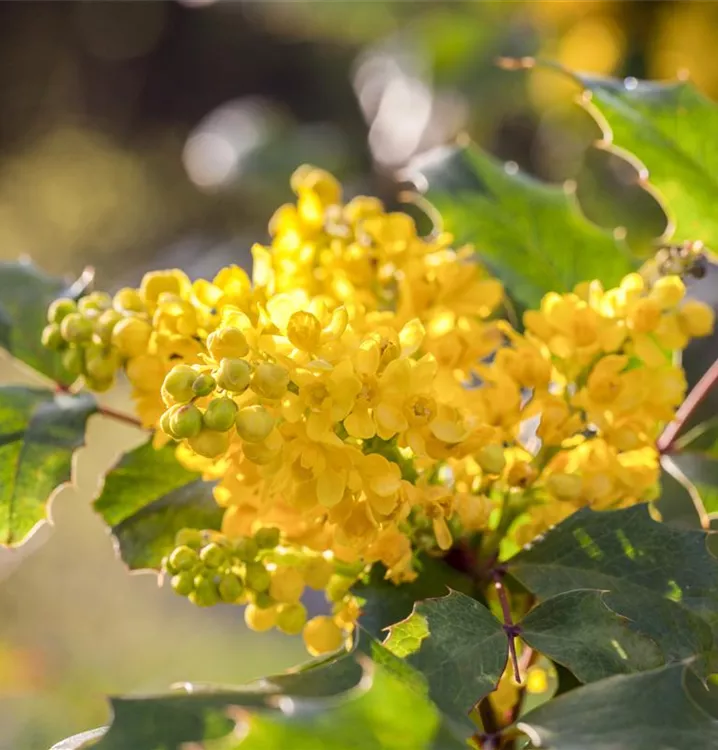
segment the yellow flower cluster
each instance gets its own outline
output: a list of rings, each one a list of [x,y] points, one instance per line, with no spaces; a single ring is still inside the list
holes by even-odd
[[[503,289],[477,262],[470,248],[452,249],[449,235],[422,238],[408,215],[387,212],[378,200],[361,196],[344,203],[337,180],[322,170],[303,166],[291,177],[297,203],[281,207],[270,222],[271,245],[253,247],[253,278],[237,267],[224,268],[212,281],[191,281],[178,270],[146,274],[139,289],[120,289],[103,315],[112,325],[103,334],[108,358],[125,366],[144,425],[159,429],[158,439],[177,441],[180,460],[219,481],[214,496],[225,510],[222,533],[212,538],[210,553],[182,542],[165,563],[176,590],[204,605],[219,600],[249,603],[247,621],[259,630],[276,624],[288,633],[302,629],[313,654],[337,647],[360,610],[349,586],[369,565],[382,562],[393,582],[412,580],[417,551],[439,554],[458,538],[481,532],[481,555],[490,556],[527,541],[580,506],[618,507],[655,497],[658,479],[656,438],[683,398],[686,380],[672,357],[693,337],[707,335],[714,327],[711,308],[685,298],[684,282],[675,274],[650,280],[630,273],[616,289],[604,290],[597,281],[579,285],[572,294],[548,293],[537,310],[525,313],[523,334],[499,318]],[[308,621],[299,601],[304,585],[326,590],[333,613]],[[241,557],[268,528],[278,530],[270,551],[250,560]],[[52,312],[51,325],[61,328],[66,306]]]

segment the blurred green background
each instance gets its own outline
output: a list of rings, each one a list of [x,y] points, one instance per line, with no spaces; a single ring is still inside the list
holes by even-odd
[[[540,56],[595,74],[666,78],[687,72],[704,93],[718,95],[718,58],[715,54],[718,2],[219,2],[188,0],[181,2],[44,2],[0,4],[0,260],[29,255],[50,272],[73,276],[89,263],[97,268],[98,285],[109,290],[138,282],[144,270],[178,265],[194,276],[211,274],[227,262],[247,263],[250,242],[264,239],[271,210],[289,197],[288,176],[304,160],[335,170],[353,192],[370,191],[394,202],[402,185],[393,177],[417,154],[467,132],[486,149],[553,183],[575,178],[585,164],[587,145],[598,136],[595,125],[573,101],[577,91],[553,72],[507,72],[494,63],[498,57]],[[0,750],[44,750],[62,737],[107,721],[106,693],[153,691],[182,680],[241,682],[304,659],[298,640],[247,632],[240,611],[226,606],[203,612],[158,587],[154,575],[129,575],[115,558],[111,540],[89,506],[103,473],[121,452],[143,440],[138,432],[93,416],[87,438],[89,447],[78,452],[76,486],[62,489],[52,503],[53,527],[44,527],[23,549],[0,553]],[[2,382],[28,381],[33,376],[2,360]],[[129,409],[122,387],[107,403]]]

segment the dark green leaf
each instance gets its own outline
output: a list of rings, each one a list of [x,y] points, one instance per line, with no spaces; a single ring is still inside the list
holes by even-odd
[[[391,626],[388,637],[384,644],[388,650],[405,660],[427,679],[430,697],[455,725],[470,728],[469,713],[479,700],[495,688],[505,667],[508,654],[508,641],[502,625],[486,607],[470,597],[453,591],[445,597],[417,602],[411,615],[403,621]]]
[[[55,381],[68,386],[75,378],[62,367],[58,354],[45,348],[41,342],[41,333],[47,322],[46,317],[48,304],[64,293],[66,286],[63,281],[49,276],[29,262],[0,262],[0,346],[8,350],[13,356]]]
[[[699,682],[681,663],[638,674],[619,675],[576,689],[541,706],[523,717],[517,727],[527,734],[535,746],[559,750],[655,750],[662,748],[674,750],[716,750],[718,746],[718,722],[698,706],[688,693],[687,684]]]
[[[630,630],[625,619],[617,615],[604,602],[602,592],[591,590],[578,590],[567,592],[548,599],[537,606],[521,622],[521,638],[536,650],[567,667],[583,682],[592,682],[616,674],[647,670],[662,665],[663,661],[660,649],[651,639]]]
[[[354,592],[365,600],[362,608],[361,625],[374,637],[383,639],[385,628],[407,617],[411,613],[415,602],[424,599],[443,596],[451,589],[467,593],[471,592],[472,584],[469,578],[439,559],[422,556],[419,561],[419,575],[412,583],[394,584],[384,578],[384,570],[378,565],[373,566],[369,580],[364,584],[355,587]]]
[[[663,522],[682,528],[695,529],[703,528],[706,517],[706,512],[699,492],[695,485],[688,479],[674,462],[672,456],[663,455],[661,459],[660,497],[655,501],[655,505],[661,516]]]
[[[579,211],[574,199],[562,189],[546,185],[524,174],[505,168],[474,146],[464,148],[444,148],[428,154],[412,166],[410,173],[417,187],[426,188],[428,198],[442,214],[446,229],[455,235],[458,243],[472,242],[480,257],[505,284],[510,295],[523,305],[536,306],[545,293],[570,291],[577,282],[598,278],[608,286],[617,283],[633,266],[627,247],[616,241],[610,233],[590,223]]]
[[[580,588],[606,590],[605,602],[612,610],[628,619],[633,629],[653,639],[661,649],[666,661],[676,661],[695,656],[701,656],[701,668],[716,657],[713,629],[718,628],[718,562],[706,548],[706,532],[680,529],[653,521],[646,505],[637,505],[623,510],[599,512],[583,509],[572,515],[510,561],[509,570],[525,586],[543,599]]]
[[[218,529],[221,522],[222,512],[215,502],[212,493],[213,484],[203,481],[198,473],[186,470],[176,459],[174,446],[167,445],[156,451],[150,441],[124,455],[107,475],[101,492],[94,504],[95,509],[110,527],[118,542],[122,558],[131,569],[159,567],[162,557],[173,547],[176,532],[183,528]]]
[[[70,480],[73,452],[84,444],[85,428],[88,417],[96,411],[95,399],[89,394],[72,395],[16,386],[0,387],[0,544],[13,545],[21,543],[37,524],[46,519],[46,505],[50,496],[58,486]]]
[[[695,488],[705,511],[710,514],[718,512],[718,459],[696,453],[679,452],[672,455],[667,459],[677,466],[680,471]]]
[[[714,249],[718,248],[718,218],[715,211],[715,197],[718,192],[718,107],[688,82],[675,81],[664,83],[629,79],[621,80],[569,73],[591,93],[590,104],[599,111],[605,121],[604,138],[638,157],[648,170],[648,178],[665,200],[667,212],[675,223],[674,241],[701,240]]]

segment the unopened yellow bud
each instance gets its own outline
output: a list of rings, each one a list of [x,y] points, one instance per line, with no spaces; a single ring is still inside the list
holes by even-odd
[[[118,365],[117,361],[110,355],[106,354],[101,351],[88,351],[85,360],[85,371],[92,379],[100,381],[111,380],[114,378]]]
[[[319,321],[313,314],[307,312],[299,311],[292,314],[287,325],[287,336],[293,345],[299,349],[306,351],[310,351],[316,348],[319,343],[321,335],[321,325]]]
[[[269,630],[276,624],[277,618],[277,612],[276,608],[260,608],[253,604],[250,604],[246,607],[244,616],[247,626],[252,630],[258,632],[264,632]]]
[[[579,476],[567,474],[558,473],[550,476],[547,481],[546,485],[549,491],[556,497],[561,500],[574,500],[580,496],[582,489],[582,481]]]
[[[93,292],[80,298],[77,304],[78,310],[82,313],[89,316],[97,315],[101,312],[110,308],[112,303],[110,295],[104,292]]]
[[[140,356],[147,351],[148,346],[152,332],[152,327],[148,322],[134,317],[130,317],[120,321],[114,326],[111,339],[112,345],[116,347],[122,356],[129,358]]]
[[[650,294],[658,303],[664,309],[670,309],[676,307],[681,301],[685,295],[686,291],[686,287],[680,276],[674,275],[659,277],[653,287]]]
[[[206,458],[215,458],[225,453],[229,445],[229,439],[227,433],[213,431],[204,428],[194,437],[189,438],[188,443],[191,449],[197,454]]]
[[[230,392],[236,393],[240,393],[246,390],[250,383],[251,367],[244,359],[238,359],[225,358],[220,361],[220,365],[213,373],[219,387]]]
[[[503,446],[496,444],[491,444],[483,447],[479,450],[476,456],[476,460],[484,471],[490,474],[501,474],[506,464]]]
[[[57,323],[50,323],[43,329],[41,339],[42,344],[47,348],[55,350],[62,348],[66,342],[60,330],[60,325]]]
[[[302,632],[303,627],[307,621],[307,609],[300,603],[291,603],[287,604],[282,604],[278,607],[276,624],[279,630],[288,635],[296,635]]]
[[[244,441],[252,443],[259,443],[265,440],[273,430],[275,422],[274,418],[265,407],[258,405],[253,405],[241,409],[237,412],[235,422],[238,434]]]
[[[715,322],[715,312],[711,306],[703,302],[696,300],[687,300],[682,306],[679,311],[679,322],[681,327],[688,336],[695,337],[700,337],[709,335],[713,330]]]
[[[293,603],[299,601],[304,589],[304,580],[302,575],[296,568],[288,567],[281,567],[272,576],[269,591],[270,595],[279,602],[286,603]]]
[[[334,602],[340,602],[348,593],[353,582],[351,578],[337,574],[331,576],[330,580],[326,587],[326,596],[329,601]]]
[[[109,309],[102,312],[95,324],[94,330],[95,336],[101,343],[106,345],[111,342],[112,333],[115,327],[123,318],[118,312],[112,309]]]
[[[263,398],[272,399],[278,399],[282,397],[286,391],[289,383],[289,373],[286,368],[276,364],[266,363],[261,363],[256,369],[251,380],[251,387],[253,391]]]
[[[79,313],[70,313],[63,318],[60,327],[61,334],[65,341],[72,343],[82,343],[90,340],[93,332],[93,326],[91,321]]]
[[[60,298],[53,301],[49,306],[47,316],[48,322],[60,324],[67,315],[77,312],[77,306],[75,301],[70,298]]]
[[[234,424],[237,411],[237,407],[234,401],[230,398],[226,397],[211,400],[203,416],[204,425],[209,429],[225,432],[229,430]]]
[[[317,616],[308,621],[304,627],[303,632],[303,639],[309,653],[316,656],[338,650],[342,646],[344,639],[343,631],[338,626],[330,616]]]
[[[638,333],[646,333],[654,331],[661,319],[661,306],[653,297],[644,297],[637,300],[631,310],[628,317],[628,324],[631,329]]]
[[[194,369],[188,365],[176,365],[166,376],[162,385],[162,398],[167,405],[178,403],[189,403],[194,397],[193,385],[197,375]]]
[[[84,359],[83,352],[80,348],[72,347],[63,352],[61,358],[63,366],[66,370],[75,375],[79,375],[82,370],[84,365]]]
[[[126,287],[119,290],[113,297],[113,306],[119,313],[132,312],[140,312],[144,311],[144,304],[140,295],[136,289]]]
[[[249,347],[246,338],[240,329],[235,327],[227,327],[212,332],[208,337],[206,343],[209,352],[213,359],[218,362],[224,358],[241,358],[247,355],[249,351]]]
[[[328,584],[334,572],[334,567],[331,562],[322,557],[310,558],[303,570],[303,575],[306,585],[316,590],[324,590]]]

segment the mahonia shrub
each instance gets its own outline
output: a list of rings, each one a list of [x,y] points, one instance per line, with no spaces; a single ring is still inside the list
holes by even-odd
[[[40,451],[47,482],[69,479],[69,461],[91,413],[119,416],[95,403],[86,391],[104,392],[122,375],[130,382],[140,427],[151,432],[150,442],[124,457],[109,475],[95,507],[111,525],[130,567],[156,567],[176,593],[198,606],[241,605],[249,628],[301,636],[311,656],[332,655],[311,669],[274,678],[255,692],[199,694],[183,703],[168,695],[133,711],[123,707],[108,734],[87,739],[103,749],[173,747],[230,735],[228,748],[308,747],[404,748],[513,747],[520,737],[554,748],[715,747],[717,717],[685,691],[702,691],[717,670],[718,565],[706,546],[712,513],[681,469],[679,433],[717,378],[715,364],[690,394],[680,355],[693,341],[713,335],[714,308],[686,292],[710,264],[699,241],[664,247],[639,268],[607,235],[577,218],[566,201],[551,218],[555,231],[586,242],[574,252],[571,291],[546,289],[537,299],[526,284],[516,294],[500,263],[481,264],[492,250],[459,243],[443,229],[421,237],[411,217],[365,195],[346,199],[336,178],[322,169],[303,165],[290,178],[296,200],[279,208],[269,222],[270,244],[252,247],[252,271],[229,265],[211,279],[191,280],[181,269],[147,272],[139,286],[108,293],[75,286],[66,294],[28,266],[12,272],[33,276],[50,300],[40,348],[20,356],[57,382],[59,392],[6,393],[7,420],[27,420],[20,434]],[[613,740],[599,716],[573,726],[565,718],[606,705],[633,712],[637,729]],[[667,487],[685,493],[700,530],[672,526],[663,498]],[[615,255],[608,279],[579,277],[580,257],[594,244]],[[247,736],[231,732],[241,705],[281,709],[282,720],[253,713]],[[5,521],[7,542],[28,531],[37,518],[11,505]],[[140,551],[133,533],[143,514],[152,513],[155,538]],[[546,189],[524,181],[511,187],[533,197],[537,216],[546,210]],[[671,685],[680,720],[652,714]],[[497,166],[468,151],[472,170],[497,178]],[[322,592],[327,604],[308,613],[308,590]],[[711,455],[714,426],[694,438]],[[194,718],[183,730],[171,729],[181,716]],[[285,701],[307,701],[306,716]],[[337,738],[356,731],[355,745]]]

